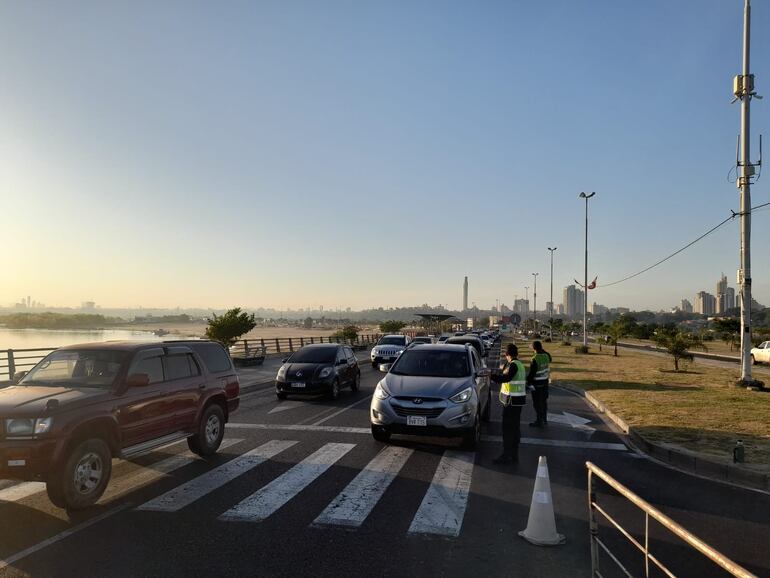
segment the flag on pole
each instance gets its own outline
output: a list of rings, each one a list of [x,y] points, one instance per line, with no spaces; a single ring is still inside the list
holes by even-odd
[[[588,286],[587,288],[590,289],[595,289],[597,285],[597,283],[598,275]]]

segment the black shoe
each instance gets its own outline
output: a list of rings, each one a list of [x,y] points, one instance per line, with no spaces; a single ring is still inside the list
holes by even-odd
[[[504,464],[508,464],[512,462],[512,458],[506,455],[502,455],[492,460],[494,464],[498,464],[496,465]]]
[[[529,426],[532,427],[542,428],[544,425],[541,421],[530,422]]]

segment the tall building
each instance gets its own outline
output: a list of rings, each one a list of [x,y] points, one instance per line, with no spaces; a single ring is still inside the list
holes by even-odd
[[[725,311],[735,308],[737,305],[736,300],[735,289],[731,287],[728,287],[726,293],[726,306]]]
[[[725,313],[726,311],[735,307],[735,289],[728,287],[726,275],[722,274],[721,280],[717,283],[716,304],[716,313],[721,314]]]
[[[564,288],[563,296],[564,314],[570,318],[577,318],[582,316],[584,305],[584,294],[583,290],[579,289],[574,284]]]
[[[464,279],[463,290],[463,311],[468,310],[468,278],[466,275]]]
[[[695,299],[694,312],[705,315],[714,315],[716,312],[716,305],[717,301],[715,296],[704,291],[699,291]]]
[[[688,300],[686,299],[682,299],[681,302],[680,307],[679,309],[683,312],[688,313],[692,313],[693,311],[693,307],[692,303]]]
[[[513,312],[519,315],[522,319],[522,321],[527,319],[530,313],[529,306],[529,299],[515,299],[514,303]]]

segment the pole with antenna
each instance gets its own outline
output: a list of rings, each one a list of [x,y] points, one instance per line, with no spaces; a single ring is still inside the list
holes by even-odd
[[[741,101],[741,118],[740,157],[738,161],[738,174],[737,185],[740,191],[741,238],[740,243],[740,267],[737,280],[740,287],[741,307],[741,383],[748,386],[756,384],[752,378],[751,359],[751,304],[752,300],[751,291],[752,284],[750,250],[751,228],[751,203],[750,186],[755,175],[755,167],[761,166],[761,160],[754,165],[750,159],[750,104],[753,97],[759,98],[754,89],[754,75],[750,73],[750,23],[751,11],[750,0],[745,0],[744,9],[743,52],[742,73],[734,78],[733,92],[736,99]]]

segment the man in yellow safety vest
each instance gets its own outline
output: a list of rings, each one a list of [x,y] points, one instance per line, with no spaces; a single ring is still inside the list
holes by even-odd
[[[550,366],[552,359],[550,353],[545,351],[540,341],[534,341],[532,345],[535,354],[532,359],[527,379],[527,383],[532,394],[533,403],[536,413],[536,420],[529,425],[533,427],[544,427],[547,423],[547,401],[549,394],[548,389],[550,378]]]
[[[518,347],[512,343],[507,346],[505,357],[507,361],[502,368],[502,372],[491,376],[492,381],[501,384],[500,388],[499,399],[503,406],[502,432],[503,436],[503,453],[492,462],[496,464],[504,464],[518,461],[518,450],[520,439],[520,419],[522,408],[526,402],[526,369],[523,363],[517,359],[518,355]]]

